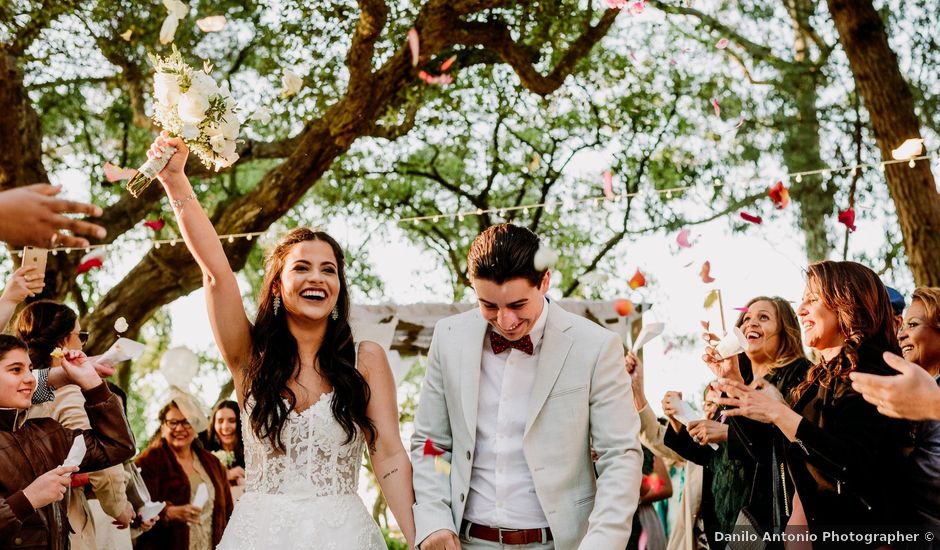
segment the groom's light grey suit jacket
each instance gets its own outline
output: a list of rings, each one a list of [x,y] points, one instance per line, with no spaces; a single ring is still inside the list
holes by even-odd
[[[540,503],[559,550],[623,550],[628,541],[640,491],[642,456],[638,440],[639,418],[633,403],[629,375],[625,372],[622,342],[615,333],[550,303],[535,379],[529,399],[523,449]],[[426,377],[422,388],[411,445],[414,476],[416,539],[419,543],[439,528],[458,531],[464,512],[474,456],[483,341],[488,325],[477,309],[438,321],[431,344]],[[452,464],[450,476],[436,472],[433,457],[422,454],[427,438],[448,452],[442,457]],[[591,447],[597,452],[596,470],[591,458]]]

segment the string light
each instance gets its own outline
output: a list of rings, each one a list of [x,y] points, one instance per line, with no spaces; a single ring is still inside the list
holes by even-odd
[[[859,169],[872,168],[877,168],[883,173],[888,164],[908,163],[912,165],[918,160],[928,160],[932,158],[929,154],[909,159],[891,160],[875,163],[866,163],[824,168],[783,174],[781,178],[791,178],[800,183],[805,176],[818,175],[826,176],[832,173],[846,172],[855,175]],[[603,198],[591,197],[580,199],[565,197],[561,202],[553,201],[528,204],[511,207],[497,207],[486,209],[478,208],[475,212],[477,216],[487,213],[499,213],[511,210],[545,209],[549,213],[553,213],[555,206],[560,205],[567,210],[573,210],[578,204],[599,205],[603,202]],[[695,189],[695,185],[663,189],[654,189],[629,193],[615,194],[612,201],[627,198],[640,196],[644,192],[661,195],[671,199],[673,194]],[[462,220],[464,215],[473,215],[473,212],[462,212],[458,213],[430,215],[399,218],[396,223],[411,222],[415,224],[421,221],[439,217],[452,218],[457,217]],[[725,185],[721,178],[715,178],[711,185],[714,189]]]
[[[140,244],[133,242],[117,244],[113,243],[103,244],[93,244],[86,247],[67,247],[50,249],[50,253],[55,257],[58,253],[69,254],[75,252],[86,254],[93,250],[122,248],[134,244]],[[219,239],[232,243],[237,239],[243,238],[249,241],[253,240],[257,236],[264,235],[268,230],[256,232],[246,233],[238,233],[219,235]],[[160,249],[162,245],[167,244],[174,247],[179,241],[179,237],[170,239],[160,239],[148,241],[156,249]],[[22,250],[11,252],[17,256],[22,256]]]

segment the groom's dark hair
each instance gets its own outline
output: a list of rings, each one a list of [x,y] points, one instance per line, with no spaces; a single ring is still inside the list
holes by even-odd
[[[489,227],[477,236],[471,245],[468,253],[467,264],[468,273],[471,280],[484,279],[500,285],[514,278],[524,278],[533,286],[540,286],[546,270],[536,270],[533,259],[539,247],[539,237],[531,231],[522,227],[506,223]]]

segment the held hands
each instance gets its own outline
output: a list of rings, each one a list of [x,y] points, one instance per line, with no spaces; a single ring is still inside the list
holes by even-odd
[[[728,440],[728,425],[711,420],[697,420],[689,423],[688,427],[688,431],[694,441],[702,445],[706,445],[714,443],[722,443]]]
[[[64,214],[74,213],[97,217],[102,215],[102,208],[89,204],[56,198],[62,187],[45,184],[34,184],[0,192],[0,239],[17,248],[26,245],[47,248],[58,246],[74,248],[83,248],[89,246],[89,241],[85,237],[104,238],[107,233],[105,229],[98,225],[65,216]],[[72,234],[59,234],[61,230],[68,231]]]
[[[13,304],[18,304],[24,301],[27,297],[31,297],[41,292],[45,285],[44,280],[44,274],[36,272],[35,266],[24,266],[14,271],[3,292],[0,296],[0,301],[6,301]]]
[[[717,389],[729,397],[718,398],[718,404],[734,408],[723,410],[724,416],[743,416],[764,423],[777,423],[778,419],[783,411],[790,411],[789,407],[782,395],[777,388],[762,378],[758,378],[749,386],[735,380],[721,379],[717,382]]]
[[[176,148],[176,151],[161,172],[157,176],[160,182],[166,186],[171,186],[185,178],[184,170],[189,151],[188,147],[181,138],[170,138],[168,132],[163,131],[156,139],[147,151],[147,155],[150,160],[160,158],[163,156],[162,147],[166,145]]]
[[[420,550],[460,550],[461,546],[458,536],[448,529],[442,529],[434,532],[425,539],[419,544]]]
[[[167,506],[166,511],[166,520],[184,522],[194,524],[198,523],[201,514],[201,510],[191,504]]]
[[[79,470],[78,466],[60,466],[45,473],[38,477],[22,491],[34,509],[39,509],[49,504],[62,500],[66,492],[70,486],[70,474]]]
[[[861,393],[865,400],[877,406],[879,413],[892,417],[914,420],[938,419],[940,408],[940,389],[932,376],[921,367],[889,352],[884,352],[883,357],[886,363],[901,374],[893,376],[883,376],[854,372],[850,373],[853,389]]]
[[[125,529],[129,527],[131,523],[134,519],[136,515],[132,507],[129,503],[125,503],[125,509],[119,516],[115,517],[112,523],[118,527],[118,529]]]

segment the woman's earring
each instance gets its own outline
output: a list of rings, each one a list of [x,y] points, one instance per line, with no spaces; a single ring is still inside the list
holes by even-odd
[[[279,296],[280,295],[275,295],[273,302],[273,311],[275,316],[277,316],[279,310],[281,305],[281,300]]]
[[[335,321],[338,319],[339,315],[338,311],[334,306],[334,308],[331,313],[331,318]]]

